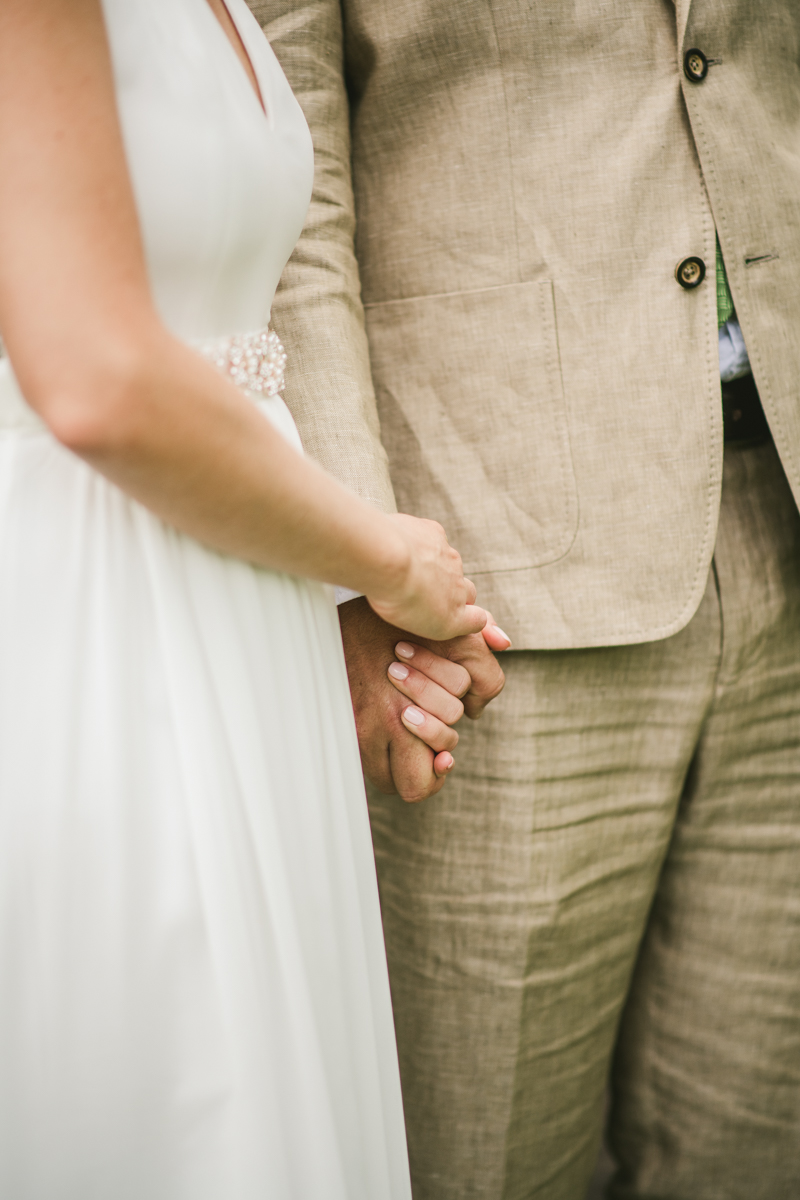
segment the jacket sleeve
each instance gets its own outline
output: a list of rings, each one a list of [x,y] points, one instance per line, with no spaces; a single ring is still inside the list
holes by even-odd
[[[249,6],[262,27],[302,107],[311,131],[315,153],[314,191],[304,230],[285,271],[273,306],[273,323],[288,353],[286,401],[294,416],[307,452],[349,488],[379,508],[393,512],[395,504],[385,451],[381,443],[354,247],[355,214],[351,175],[348,101],[344,84],[342,18],[339,0],[248,0]]]

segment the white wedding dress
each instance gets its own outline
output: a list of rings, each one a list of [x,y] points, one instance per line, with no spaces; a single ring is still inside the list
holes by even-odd
[[[60,446],[25,405],[6,358],[0,362],[0,1196],[5,1200],[406,1200],[410,1195],[396,1054],[370,835],[336,612],[330,589],[216,554],[171,529]],[[301,230],[313,182],[312,148],[305,121],[275,58],[243,0],[228,2],[259,79],[266,115],[207,0],[104,0],[123,128],[155,297],[165,322],[179,337],[198,342],[264,327],[282,268]],[[278,396],[256,402],[291,441],[298,435]]]

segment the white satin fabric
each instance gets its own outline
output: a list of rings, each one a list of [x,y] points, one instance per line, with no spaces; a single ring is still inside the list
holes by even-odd
[[[410,1195],[393,1029],[369,828],[337,619],[330,589],[217,555],[170,529],[58,445],[23,402],[7,361],[0,366],[0,1192],[9,1200],[406,1200]],[[279,66],[242,0],[228,0],[261,82],[267,116],[205,0],[104,0],[124,131],[154,291],[166,323],[183,338],[219,335],[266,325],[275,286],[305,217],[313,171],[309,132]],[[291,440],[297,435],[281,400],[261,405]]]

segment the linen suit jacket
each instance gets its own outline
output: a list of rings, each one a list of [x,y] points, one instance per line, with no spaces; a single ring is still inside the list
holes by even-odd
[[[800,7],[795,0],[449,0],[249,0],[306,112],[316,147],[316,186],[308,221],[275,303],[274,320],[290,355],[288,397],[308,450],[344,482],[375,503],[442,521],[480,595],[519,650],[629,643],[666,637],[686,625],[703,595],[713,550],[721,487],[722,431],[714,274],[716,228],[762,401],[795,498],[800,492]],[[707,279],[692,292],[678,285],[675,265],[692,254],[705,260]],[[710,59],[706,79],[692,83],[683,71],[684,54],[696,46]]]

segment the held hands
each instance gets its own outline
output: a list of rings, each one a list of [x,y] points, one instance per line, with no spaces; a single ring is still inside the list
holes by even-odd
[[[476,593],[473,583],[464,577],[461,557],[449,544],[439,523],[401,514],[391,518],[399,538],[398,570],[379,595],[369,590],[366,597],[340,605],[339,613],[362,760],[366,775],[380,791],[399,794],[411,803],[437,793],[453,765],[458,735],[452,727],[464,713],[477,719],[488,702],[501,692],[505,677],[490,649],[505,650],[511,643],[486,612],[475,605]]]
[[[510,648],[510,640],[487,613],[487,622],[480,635],[453,639],[446,644],[428,642],[426,647],[405,641],[396,644],[395,651],[398,659],[389,666],[387,673],[395,689],[416,703],[402,710],[401,717],[405,726],[434,751],[434,770],[438,777],[452,769],[454,762],[452,753],[458,740],[458,734],[451,728],[465,712],[472,719],[479,718],[487,704],[498,695],[504,685],[504,675],[496,661],[486,653],[486,646],[500,652]]]
[[[488,646],[497,651],[507,649],[511,643],[489,616],[483,631],[441,642],[416,638],[411,642],[405,632],[383,621],[362,598],[340,605],[339,613],[364,771],[376,788],[390,794],[398,792],[408,802],[420,801],[439,791],[454,763],[453,754],[459,736],[451,726],[464,712],[475,720],[504,687],[504,674]]]
[[[481,632],[487,622],[487,613],[475,605],[476,590],[472,582],[464,577],[461,556],[447,541],[443,528],[437,522],[413,517],[405,514],[396,514],[391,518],[404,543],[405,559],[403,570],[394,586],[383,595],[368,594],[367,599],[374,612],[389,624],[422,637],[443,640]]]

